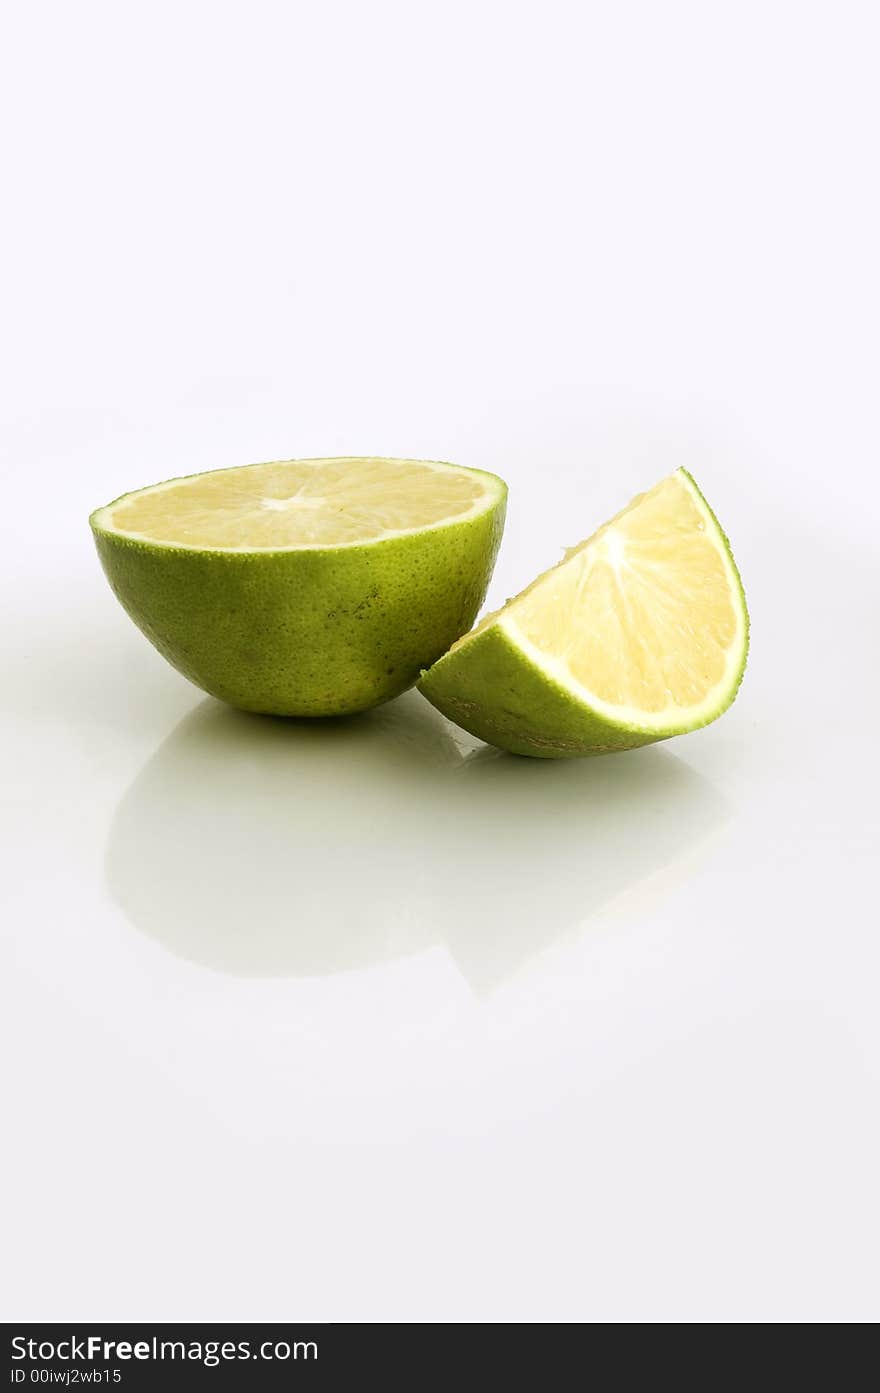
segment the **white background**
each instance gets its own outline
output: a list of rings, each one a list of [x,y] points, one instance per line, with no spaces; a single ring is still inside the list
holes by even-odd
[[[13,3],[0,42],[2,586],[2,1027],[5,1037],[3,1315],[18,1318],[834,1321],[877,1319],[880,1167],[877,866],[880,277],[878,14],[872,3],[240,3]],[[754,640],[742,696],[720,724],[653,751],[559,765],[494,756],[444,722],[416,693],[342,729],[245,719],[202,697],[155,654],[113,601],[92,549],[86,515],[122,491],[182,472],[272,458],[348,452],[439,457],[503,473],[511,487],[509,525],[489,599],[498,604],[642,488],[682,463],[693,470],[731,536],[749,594]]]

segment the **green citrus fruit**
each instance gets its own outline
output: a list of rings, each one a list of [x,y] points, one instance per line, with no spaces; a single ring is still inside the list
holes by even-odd
[[[725,535],[691,476],[682,468],[631,504],[499,611],[488,616],[421,677],[420,690],[444,715],[487,742],[519,754],[556,758],[627,749],[687,732],[718,718],[733,702],[744,672],[748,643],[748,617],[741,582]]]
[[[131,493],[96,511],[90,520],[101,561],[113,590],[128,614],[169,662],[198,686],[235,706],[256,712],[306,716],[337,715],[366,709],[401,693],[474,622],[490,578],[504,523],[506,487],[495,475],[443,463],[370,457],[276,462],[223,470],[177,479]]]

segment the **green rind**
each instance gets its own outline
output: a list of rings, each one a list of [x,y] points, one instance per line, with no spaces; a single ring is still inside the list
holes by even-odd
[[[601,715],[576,702],[570,693],[536,665],[519,648],[500,623],[494,623],[439,660],[418,682],[419,691],[445,716],[480,739],[512,753],[544,758],[583,756],[630,748],[661,737],[627,731],[604,720]]]
[[[713,722],[731,706],[738,692],[745,670],[749,644],[749,618],[742,584],[727,537],[691,475],[686,474],[722,537],[738,586],[745,627],[741,662],[716,706],[695,722],[651,729],[612,720],[583,701],[534,662],[505,629],[502,610],[495,622],[464,640],[421,675],[418,688],[431,703],[454,723],[490,744],[516,754],[542,758],[582,757],[632,749],[689,732]]]
[[[499,497],[482,512],[464,520],[367,544],[335,548],[239,552],[182,548],[142,541],[101,528],[94,513],[90,520],[100,560],[115,595],[137,626],[176,669],[205,691],[241,709],[278,715],[331,716],[361,711],[399,695],[474,622],[490,580],[503,529],[507,487],[498,479]]]

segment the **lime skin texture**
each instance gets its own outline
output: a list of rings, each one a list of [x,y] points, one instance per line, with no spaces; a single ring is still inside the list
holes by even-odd
[[[106,530],[90,518],[98,553],[113,592],[130,617],[162,655],[189,680],[212,695],[242,710],[285,716],[337,716],[369,709],[402,693],[473,624],[489,584],[504,525],[507,489],[499,480],[495,501],[474,517],[363,544],[270,551],[201,550],[149,542]]]
[[[516,754],[550,759],[594,755],[637,748],[691,730],[692,726],[650,730],[611,721],[574,698],[571,692],[529,661],[500,625],[495,623],[455,649],[423,674],[418,686],[422,694],[450,720],[489,744]],[[735,688],[701,724],[707,724],[721,715],[733,701],[744,671],[745,655]]]

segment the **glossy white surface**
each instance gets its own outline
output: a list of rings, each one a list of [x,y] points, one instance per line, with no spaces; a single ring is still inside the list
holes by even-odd
[[[867,5],[492,5],[290,5],[18,8],[0,60],[0,107],[15,129],[0,245],[7,276],[0,339],[2,484],[2,1023],[6,1064],[3,1311],[6,1319],[861,1320],[880,1316],[878,928],[878,264],[876,10]],[[416,693],[350,724],[317,726],[244,718],[203,697],[165,665],[117,607],[93,555],[86,514],[122,491],[180,472],[270,458],[366,451],[445,458],[503,473],[511,485],[509,526],[489,600],[498,604],[638,491],[681,463],[691,468],[732,536],[754,622],[751,662],[739,701],[718,725],[660,748],[592,762],[538,763],[495,755],[443,721]]]

